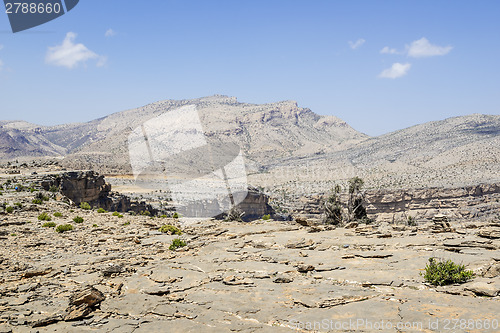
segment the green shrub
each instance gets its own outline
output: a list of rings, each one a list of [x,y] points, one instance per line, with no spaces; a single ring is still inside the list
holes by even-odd
[[[180,217],[178,213],[176,212],[175,212],[172,217],[177,219],[178,218]]]
[[[142,211],[141,210],[140,215],[149,216],[152,214],[148,211]]]
[[[17,236],[17,235],[18,234],[14,233],[9,234],[14,237]]]
[[[119,218],[123,218],[123,215],[117,212],[115,212],[111,215],[118,217]]]
[[[33,199],[32,202],[34,204],[41,205],[43,202],[43,200],[41,199]]]
[[[85,220],[81,217],[79,216],[75,216],[77,217],[73,218],[73,221],[76,223],[83,223],[84,221]]]
[[[55,193],[53,192],[58,192],[59,190],[59,188],[57,186],[53,185],[51,187],[50,185],[49,191]]]
[[[81,204],[80,202],[80,208],[86,210],[91,210],[91,208],[90,204],[86,202],[82,202]]]
[[[262,219],[265,220],[269,220],[271,218],[270,214],[266,214],[268,215],[263,215]]]
[[[25,191],[27,188],[24,186],[20,184],[16,184],[15,183],[14,188],[17,188],[17,191]]]
[[[98,227],[98,225],[97,224],[93,224],[92,227]]]
[[[107,211],[105,209],[101,208],[100,207],[97,211],[97,213],[107,213]]]
[[[43,213],[38,216],[38,220],[43,221],[50,221],[53,219],[48,215],[50,214],[48,214],[44,212],[45,213]]]
[[[42,227],[55,227],[56,225],[56,223],[54,222],[47,222],[43,224]]]
[[[14,204],[14,205],[20,208],[24,207],[23,206],[22,203],[17,202],[15,203]]]
[[[184,241],[177,238],[173,240],[171,245],[169,246],[169,250],[176,250],[178,248],[183,247],[187,245]]]
[[[7,213],[12,213],[14,211],[14,207],[10,206],[7,206],[5,209]]]
[[[56,232],[60,233],[73,230],[73,226],[70,224],[66,224],[62,225],[58,225],[55,230]]]
[[[161,215],[160,218],[167,218],[167,215]]]
[[[62,217],[63,216],[62,213],[58,212],[56,212],[52,215],[55,217]]]
[[[182,233],[182,231],[178,228],[174,226],[170,225],[164,225],[159,228],[159,231],[163,233],[167,233],[171,235],[181,235]]]
[[[415,218],[411,216],[408,216],[407,221],[407,225],[409,226],[413,226],[411,227],[417,226],[417,223]]]
[[[128,221],[124,223],[123,226],[127,226],[130,225],[130,222]]]
[[[438,261],[435,257],[431,257],[428,263],[425,268],[425,273],[421,273],[423,276],[426,282],[436,286],[440,286],[457,283],[462,283],[466,282],[474,277],[474,273],[470,270],[465,270],[465,266],[457,264],[450,260],[445,261],[443,260]]]

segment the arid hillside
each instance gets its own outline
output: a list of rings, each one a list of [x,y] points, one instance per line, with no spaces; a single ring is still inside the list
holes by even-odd
[[[258,105],[238,102],[234,97],[217,95],[191,100],[168,100],[121,112],[86,123],[44,127],[22,122],[0,122],[0,160],[22,159],[45,156],[57,156],[64,159],[64,164],[70,169],[93,169],[108,174],[131,174],[128,147],[128,135],[141,124],[185,105],[196,105],[205,135],[215,140],[230,140],[238,144],[243,152],[250,181],[254,186],[261,186],[271,191],[318,193],[327,191],[336,182],[342,182],[355,175],[361,176],[370,188],[391,188],[441,186],[457,186],[496,182],[500,180],[500,116],[475,114],[422,124],[376,137],[369,137],[355,130],[342,120],[333,116],[321,116],[306,108],[298,107],[294,101],[288,101]]]

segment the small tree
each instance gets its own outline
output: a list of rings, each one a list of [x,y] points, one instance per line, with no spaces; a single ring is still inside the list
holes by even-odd
[[[235,221],[242,222],[242,217],[243,217],[245,213],[241,211],[238,207],[234,206],[228,212],[225,220],[228,221]]]
[[[348,202],[348,217],[349,221],[360,220],[368,220],[367,216],[366,209],[363,205],[365,200],[365,195],[363,191],[362,193],[362,188],[365,182],[360,178],[356,176],[348,180],[348,186],[349,195]]]
[[[327,199],[324,204],[325,218],[325,223],[328,224],[338,225],[342,224],[342,205],[340,199],[341,186],[337,184],[332,191],[332,193]]]

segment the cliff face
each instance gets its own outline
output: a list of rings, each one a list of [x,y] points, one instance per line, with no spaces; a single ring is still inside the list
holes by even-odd
[[[93,171],[76,171],[46,176],[41,184],[44,189],[47,190],[54,186],[58,188],[62,194],[73,202],[78,205],[83,202],[88,202],[93,208],[102,208],[111,211],[126,212],[131,211],[138,213],[148,211],[152,214],[158,212],[152,206],[143,202],[139,202],[133,201],[128,197],[115,192],[111,192],[111,185],[106,182],[103,176]]]
[[[75,171],[45,176],[44,180],[41,183],[42,187],[47,190],[54,186],[58,188],[62,194],[73,202],[78,205],[83,202],[88,202],[93,208],[102,208],[111,211],[125,212],[132,211],[139,213],[143,211],[148,211],[153,214],[159,212],[150,205],[143,202],[132,201],[129,197],[111,191],[111,185],[105,181],[105,177],[93,171]],[[275,214],[274,210],[268,203],[269,199],[266,195],[254,188],[249,188],[247,197],[237,207],[246,214],[242,217],[244,221],[250,221],[259,219],[266,215],[279,219],[281,217]]]
[[[500,205],[498,201],[500,197],[500,184],[481,184],[481,185],[450,189],[436,188],[407,190],[391,191],[382,191],[369,193],[367,197],[367,212],[376,216],[379,220],[398,219],[402,219],[406,216],[432,218],[433,215],[440,213],[456,219],[472,218],[495,214],[499,212]]]
[[[430,219],[437,214],[443,214],[454,219],[462,219],[492,216],[500,212],[500,183],[447,189],[443,188],[431,188],[423,189],[370,191],[366,193],[366,206],[369,217],[373,218],[378,222],[386,221],[391,222],[405,221],[409,215],[418,219]],[[323,212],[322,204],[327,196],[302,197],[295,209],[295,214],[304,214],[318,217]],[[347,198],[343,198],[344,203]]]
[[[268,196],[254,188],[249,188],[247,196],[237,207],[246,214],[241,218],[245,221],[249,221],[261,219],[265,215],[269,215],[275,219],[282,219],[276,215],[272,207],[268,204],[269,200]]]

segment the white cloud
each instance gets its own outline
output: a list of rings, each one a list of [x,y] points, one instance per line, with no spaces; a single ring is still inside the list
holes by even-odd
[[[399,53],[396,49],[392,48],[390,48],[387,46],[384,47],[384,48],[380,50],[380,53],[383,54],[397,54]]]
[[[84,45],[80,43],[75,45],[74,41],[77,35],[72,32],[68,32],[66,36],[61,45],[58,45],[53,47],[49,47],[45,59],[46,63],[52,65],[65,67],[71,69],[77,66],[78,64],[83,63],[90,59],[101,59],[101,57],[89,49]]]
[[[107,61],[107,57],[105,56],[100,56],[96,64],[97,67],[102,67],[106,65]]]
[[[401,77],[407,74],[407,73],[412,65],[408,63],[403,64],[399,63],[394,63],[391,67],[391,68],[386,69],[379,74],[380,79],[381,78],[389,78],[393,79]]]
[[[354,42],[350,41],[348,43],[351,48],[352,49],[354,50],[358,48],[364,44],[365,42],[365,40],[361,38],[359,39],[358,40]]]
[[[433,45],[424,37],[420,39],[412,42],[407,48],[407,52],[408,56],[417,58],[418,57],[442,56],[448,53],[452,50],[453,46],[446,46],[444,47],[436,45]]]
[[[116,32],[114,30],[110,28],[111,29],[108,29],[105,33],[105,37],[112,37],[116,35]]]

